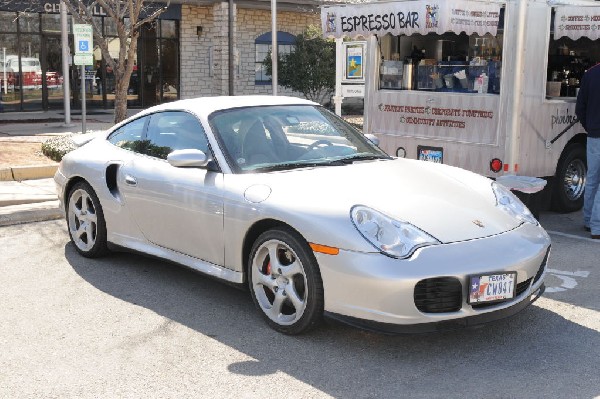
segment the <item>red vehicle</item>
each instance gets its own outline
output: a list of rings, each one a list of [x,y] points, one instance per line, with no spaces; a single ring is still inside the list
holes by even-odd
[[[8,85],[17,88],[21,88],[21,79],[23,89],[32,89],[41,88],[43,82],[41,65],[38,58],[29,58],[25,57],[21,58],[21,69],[19,65],[19,61],[17,56],[6,56],[5,65]],[[47,87],[52,88],[62,85],[63,81],[62,76],[57,72],[46,72],[46,79]]]

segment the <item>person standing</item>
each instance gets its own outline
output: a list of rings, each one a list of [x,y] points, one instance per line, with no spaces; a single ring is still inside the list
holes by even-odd
[[[577,97],[576,110],[576,115],[587,133],[587,173],[584,197],[584,208],[583,212],[585,229],[591,232],[592,239],[600,239],[600,63],[587,70],[582,79],[580,89]]]

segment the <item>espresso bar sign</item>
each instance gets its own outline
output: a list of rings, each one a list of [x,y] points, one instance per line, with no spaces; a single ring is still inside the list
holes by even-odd
[[[554,40],[564,36],[574,40],[584,37],[595,40],[600,38],[600,6],[589,6],[567,7],[560,6],[556,8],[554,23]]]
[[[398,35],[402,34],[406,35],[435,33],[440,34],[448,31],[452,31],[457,33],[464,32],[468,34],[477,33],[481,35],[487,33],[496,34],[499,19],[500,5],[467,0],[449,1],[441,1],[417,0],[415,1],[404,1],[323,7],[321,12],[322,20],[322,28],[325,36],[340,38],[346,36],[350,37],[391,34]]]

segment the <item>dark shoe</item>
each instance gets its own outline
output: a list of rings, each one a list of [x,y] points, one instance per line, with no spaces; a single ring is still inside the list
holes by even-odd
[[[600,235],[593,235],[592,233],[591,237],[592,239],[596,239],[600,240]]]
[[[588,232],[592,231],[591,230],[591,228],[587,226],[584,226],[584,230]]]

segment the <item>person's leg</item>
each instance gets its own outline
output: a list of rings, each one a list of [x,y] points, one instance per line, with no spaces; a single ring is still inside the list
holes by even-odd
[[[587,163],[588,169],[586,178],[586,182],[584,198],[584,224],[591,228],[592,235],[600,235],[600,196],[599,192],[600,180],[600,138],[592,138],[588,137],[587,142]]]

